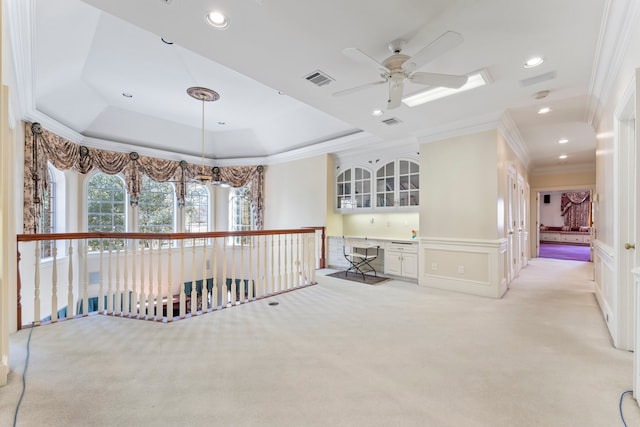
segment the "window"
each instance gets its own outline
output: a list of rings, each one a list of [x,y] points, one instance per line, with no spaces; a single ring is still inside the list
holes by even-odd
[[[55,215],[56,211],[56,181],[50,165],[47,170],[48,178],[48,186],[44,190],[41,201],[42,203],[42,209],[39,227],[41,235],[42,234],[56,233],[56,219]],[[41,258],[48,258],[53,257],[53,241],[40,241],[41,249],[40,254]]]
[[[138,231],[144,233],[169,233],[174,232],[175,200],[174,188],[172,184],[156,182],[143,175],[142,184],[142,190],[138,199]]]
[[[88,207],[87,216],[87,231],[92,232],[100,231],[103,232],[126,232],[126,193],[123,180],[117,176],[99,173],[92,176],[88,182],[87,203]],[[95,251],[100,249],[100,240],[91,240],[88,242],[90,250]],[[121,240],[114,243],[121,247],[125,243]],[[106,241],[102,249],[108,249]]]
[[[253,212],[251,202],[250,188],[247,186],[231,189],[229,202],[230,212],[230,231],[243,231],[252,230],[253,226]],[[248,235],[244,237],[234,237],[232,243],[236,245],[247,245],[251,243],[251,239]]]
[[[186,190],[184,211],[185,219],[185,232],[191,233],[194,232],[204,232],[209,231],[209,194],[206,186],[195,183],[188,183]],[[195,244],[204,244],[204,239],[197,239]],[[184,242],[190,244],[191,239]]]

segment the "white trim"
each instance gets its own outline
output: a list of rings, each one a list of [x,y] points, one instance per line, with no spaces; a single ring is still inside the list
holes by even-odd
[[[524,165],[525,169],[529,169],[530,159],[530,153],[515,122],[508,111],[505,111],[501,117],[498,126],[498,130],[508,144],[514,152],[516,156]]]
[[[608,99],[611,95],[613,86],[619,73],[624,57],[628,49],[631,38],[640,14],[640,2],[633,0],[607,0],[604,6],[603,15],[597,44],[589,90],[592,97],[587,109],[587,122],[596,128],[599,121],[603,106],[607,104]]]

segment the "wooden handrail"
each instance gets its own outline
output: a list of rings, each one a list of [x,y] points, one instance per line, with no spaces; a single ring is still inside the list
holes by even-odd
[[[17,242],[57,240],[92,239],[137,239],[160,240],[177,240],[207,238],[234,237],[239,236],[279,235],[288,234],[312,234],[318,229],[324,230],[324,227],[304,227],[306,228],[294,229],[260,230],[240,231],[208,232],[184,233],[150,233],[128,232],[88,232],[66,233],[28,234],[17,234]]]

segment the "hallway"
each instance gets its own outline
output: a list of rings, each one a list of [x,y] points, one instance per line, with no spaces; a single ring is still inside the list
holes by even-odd
[[[502,299],[497,300],[424,288],[412,283],[390,281],[372,286],[321,276],[318,285],[192,319],[163,324],[97,316],[36,328],[31,338],[27,386],[17,426],[198,425],[277,426],[622,426],[618,409],[619,394],[632,388],[632,353],[613,349],[593,293],[593,263],[534,258]],[[0,392],[0,425],[11,425],[22,386],[21,378],[29,329],[11,335],[11,372],[8,385]],[[622,406],[628,426],[640,424],[640,409],[628,394]]]

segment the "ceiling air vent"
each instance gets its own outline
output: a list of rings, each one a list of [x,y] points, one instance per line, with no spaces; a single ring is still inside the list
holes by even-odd
[[[335,81],[331,77],[324,73],[318,70],[317,70],[304,77],[306,78],[305,79],[318,86],[323,86],[328,84],[332,81]]]
[[[530,86],[539,83],[554,79],[556,76],[555,70],[547,73],[542,74],[529,78],[521,80],[520,82],[522,86]]]
[[[388,119],[382,120],[382,123],[384,123],[388,125],[394,125],[402,123],[402,121],[396,118],[390,118]]]

